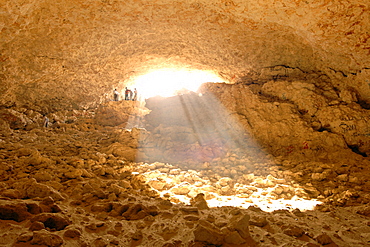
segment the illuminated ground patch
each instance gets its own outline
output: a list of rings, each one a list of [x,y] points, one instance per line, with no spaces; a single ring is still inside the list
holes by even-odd
[[[172,165],[161,163],[153,163],[151,164],[143,164],[135,168],[136,172],[140,173],[146,180],[147,184],[161,195],[161,197],[169,200],[174,203],[181,203],[190,204],[190,200],[200,193],[203,193],[208,204],[211,207],[231,206],[236,207],[247,208],[250,206],[256,206],[267,212],[282,209],[288,209],[286,210],[298,209],[302,211],[307,210],[311,210],[321,202],[316,199],[311,198],[302,186],[288,181],[286,178],[278,178],[271,175],[262,176],[251,173],[246,174],[232,178],[223,176],[215,173],[211,170],[185,170]]]

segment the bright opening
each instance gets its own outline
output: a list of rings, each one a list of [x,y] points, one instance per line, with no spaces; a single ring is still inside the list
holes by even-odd
[[[164,69],[160,69],[162,70],[157,70],[138,77],[136,79],[134,83],[133,87],[137,89],[141,97],[145,99],[156,96],[169,97],[180,94],[190,91],[197,91],[201,84],[207,82],[221,82],[225,81],[212,72],[208,71],[196,70],[192,70]]]
[[[158,95],[164,98],[149,99],[145,102],[150,112],[146,119],[146,128],[153,133],[152,137],[143,134],[137,153],[136,160],[138,164],[134,168],[134,174],[142,176],[150,187],[165,199],[175,203],[191,204],[191,200],[199,194],[203,194],[209,207],[231,206],[245,208],[252,206],[257,206],[265,211],[272,211],[280,209],[289,209],[311,210],[320,202],[310,197],[299,185],[289,181],[288,177],[274,170],[275,177],[270,174],[264,174],[273,163],[270,159],[249,134],[236,116],[230,113],[214,94],[210,93],[199,96],[195,94],[182,94],[187,91],[197,91],[201,84],[208,82],[222,82],[223,80],[216,75],[208,71],[164,69],[151,72],[137,78],[132,87],[137,89],[142,98],[147,99]],[[177,97],[170,96],[181,95]]]

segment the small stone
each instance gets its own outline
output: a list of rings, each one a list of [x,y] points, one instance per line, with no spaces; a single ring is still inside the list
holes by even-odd
[[[170,190],[173,193],[177,195],[186,195],[190,192],[190,188],[187,186],[182,186],[180,187],[175,187]]]
[[[254,174],[245,174],[244,173],[243,178],[249,181],[253,181],[255,177]]]
[[[38,181],[36,182],[48,181],[52,180],[53,176],[52,178],[52,175],[47,172],[40,172],[36,173],[33,177]]]
[[[251,226],[252,225],[260,227],[263,227],[267,225],[268,223],[267,219],[265,218],[267,217],[259,216],[255,216],[251,218],[249,222]]]
[[[191,200],[191,205],[196,207],[200,210],[209,209],[208,205],[204,197],[205,195],[202,193],[199,194]]]
[[[43,230],[35,232],[34,231],[33,237],[30,243],[33,245],[45,245],[49,247],[58,247],[62,245],[63,245],[64,242],[62,238],[59,236],[55,234],[51,233],[44,229]]]
[[[108,240],[101,237],[99,237],[92,242],[92,246],[97,247],[105,247],[109,245],[109,244]]]
[[[18,236],[17,241],[18,242],[27,242],[31,240],[33,236],[33,233],[31,232],[25,232],[27,233],[22,233],[22,234]]]
[[[278,195],[280,195],[284,192],[284,188],[280,186],[278,186],[274,188],[274,192]]]
[[[50,229],[54,229],[58,231],[62,230],[71,223],[69,221],[64,215],[56,213],[43,213],[36,216],[31,219],[31,222],[35,222],[38,221],[43,223],[45,227],[49,228]]]
[[[229,244],[238,245],[244,244],[246,241],[247,240],[243,239],[237,231],[233,231],[233,232],[225,237],[225,242]]]
[[[338,181],[345,182],[347,182],[349,178],[348,179],[348,174],[342,174],[337,176]]]
[[[223,241],[224,236],[218,231],[209,227],[204,226],[199,224],[194,231],[194,240],[197,241],[204,242],[210,244],[217,245],[221,245]]]
[[[348,182],[358,184],[360,180],[359,179],[358,177],[350,176],[349,175]]]
[[[70,228],[72,229],[67,229],[64,233],[64,237],[69,238],[79,238],[81,235],[81,231],[75,228]]]
[[[27,204],[21,203],[6,203],[8,204],[0,205],[0,219],[3,220],[13,220],[19,222],[26,220],[30,215],[30,214],[26,205]]]
[[[299,227],[295,226],[292,226],[288,227],[288,228],[284,230],[284,234],[285,234],[289,236],[300,237],[304,234],[304,230]]]
[[[223,187],[230,185],[228,184],[232,182],[232,179],[227,177],[223,177],[225,178],[221,178],[218,182],[218,184],[219,184]]]
[[[366,207],[361,209],[357,211],[357,215],[358,214],[365,216],[370,216],[370,206],[368,206]]]
[[[132,204],[134,205],[129,205],[129,207],[127,211],[122,214],[122,216],[126,218],[126,220],[139,220],[144,218],[149,215],[149,214],[144,206],[140,204]]]
[[[64,176],[69,179],[75,179],[81,177],[84,173],[83,169],[74,169],[71,171],[67,171],[69,172],[64,173]]]
[[[54,199],[55,200],[63,200],[64,198],[60,193],[51,187],[44,184],[37,183],[33,183],[26,189],[27,197],[31,198],[35,198],[37,197],[41,198],[50,197]]]
[[[38,221],[36,221],[32,223],[29,229],[31,231],[38,231],[44,229],[45,229],[45,227],[43,223]]]
[[[112,209],[112,204],[110,203],[97,203],[91,206],[91,211],[94,212],[110,212]]]
[[[183,218],[187,221],[199,221],[199,217],[198,216],[188,215]]]
[[[42,202],[42,204],[46,205],[50,205],[54,204],[55,200],[54,202],[53,198],[49,197],[46,197]]]
[[[319,235],[315,238],[317,242],[323,245],[327,245],[333,243],[332,239],[325,233]]]
[[[15,189],[7,189],[9,190],[5,190],[1,192],[1,195],[5,197],[7,197],[13,199],[20,199],[22,198],[22,194],[19,190]]]
[[[232,224],[230,227],[238,231],[238,232],[242,238],[248,238],[250,234],[249,233],[249,224],[250,216],[246,214],[241,216],[238,215],[234,216],[232,220],[231,219]]]
[[[312,173],[311,176],[312,179],[316,181],[322,181],[326,179],[326,177],[324,173]]]
[[[150,180],[148,183],[152,188],[160,191],[163,190],[167,183],[163,181],[155,180]]]

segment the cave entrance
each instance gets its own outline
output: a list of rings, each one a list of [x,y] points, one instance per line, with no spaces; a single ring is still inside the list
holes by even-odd
[[[171,97],[189,94],[194,94],[203,83],[214,83],[226,81],[218,76],[214,71],[208,70],[191,69],[174,65],[172,66],[146,70],[147,71],[133,78],[126,83],[130,90],[135,92],[136,102],[136,106],[140,108],[139,112],[146,112],[147,101],[153,101],[150,99],[156,99],[160,98],[163,99]],[[138,127],[143,128],[148,128],[147,121],[135,117],[132,113],[127,122],[126,128]]]
[[[198,194],[202,194],[210,207],[229,206],[241,207],[245,208],[256,205],[266,211],[297,208],[304,210],[309,210],[321,202],[309,197],[305,191],[292,181],[281,177],[283,170],[274,164],[272,157],[262,150],[245,128],[240,123],[236,113],[229,112],[213,93],[203,89],[210,85],[206,83],[202,85],[202,94],[196,92],[199,86],[208,80],[195,83],[191,76],[187,77],[182,73],[163,71],[156,71],[137,79],[135,85],[145,98],[145,105],[151,112],[144,117],[145,134],[140,135],[137,151],[135,171],[146,179],[146,183],[163,197],[174,203],[182,203],[189,204]],[[216,87],[223,88],[233,85],[223,83],[217,83]],[[230,94],[230,103],[234,104],[235,99]],[[272,166],[278,170],[271,170]]]
[[[137,89],[142,99],[147,99],[156,96],[166,97],[170,97],[176,95],[180,95],[189,92],[195,92],[199,88],[202,83],[209,82],[223,82],[224,80],[211,71],[201,70],[167,68],[162,69],[150,71],[143,75],[136,77],[133,83],[132,87]]]

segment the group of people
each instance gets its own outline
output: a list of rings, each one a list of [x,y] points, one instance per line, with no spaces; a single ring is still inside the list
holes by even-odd
[[[128,100],[136,101],[137,99],[137,89],[131,90],[126,87],[125,88],[125,98],[123,99]],[[113,93],[114,97],[114,101],[119,101],[119,97],[120,93],[116,90],[118,89],[114,89]]]

